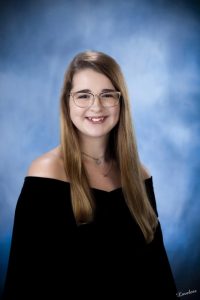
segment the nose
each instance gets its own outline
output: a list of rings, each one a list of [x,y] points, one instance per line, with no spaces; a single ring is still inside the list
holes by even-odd
[[[99,95],[94,95],[94,99],[93,103],[91,107],[94,108],[102,108],[102,106]]]

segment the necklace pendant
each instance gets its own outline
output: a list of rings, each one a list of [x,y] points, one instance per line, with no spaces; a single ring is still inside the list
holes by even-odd
[[[101,159],[96,159],[96,164],[99,165],[101,164]]]

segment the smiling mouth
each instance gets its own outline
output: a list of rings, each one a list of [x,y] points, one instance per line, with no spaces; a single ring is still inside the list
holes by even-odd
[[[108,117],[86,117],[86,119],[92,123],[100,124],[104,122],[104,120]]]

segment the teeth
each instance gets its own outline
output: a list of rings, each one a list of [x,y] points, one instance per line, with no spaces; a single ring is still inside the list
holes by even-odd
[[[102,121],[104,120],[104,117],[94,118],[96,117],[89,117],[88,119],[95,122]]]

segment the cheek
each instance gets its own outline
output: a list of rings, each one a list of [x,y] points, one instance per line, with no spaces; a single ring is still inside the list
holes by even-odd
[[[69,103],[69,107],[70,115],[71,120],[74,121],[84,117],[85,113],[84,109],[80,108],[76,106],[72,103]]]
[[[73,107],[70,105],[69,107],[69,111],[70,117],[73,122],[75,115],[75,113]]]
[[[116,121],[119,121],[120,113],[120,107],[116,107],[114,111],[113,110],[113,115]]]
[[[71,120],[74,124],[75,126],[77,113],[76,111],[76,108],[75,108],[73,103],[70,102],[69,105],[69,111]]]
[[[77,109],[77,108],[71,99],[70,98],[69,106],[70,116],[72,119],[78,114]]]

